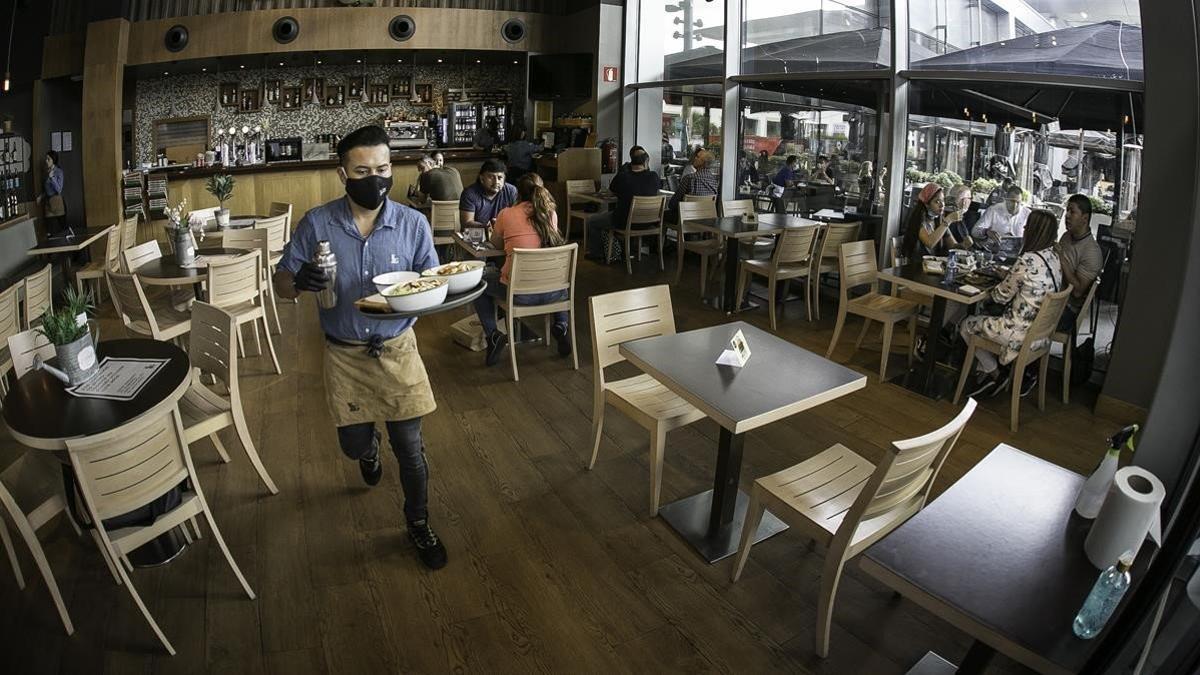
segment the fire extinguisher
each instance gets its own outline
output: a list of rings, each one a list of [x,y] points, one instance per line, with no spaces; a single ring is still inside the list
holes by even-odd
[[[616,172],[618,164],[618,146],[616,138],[608,138],[601,143],[602,157],[602,173],[608,174]]]

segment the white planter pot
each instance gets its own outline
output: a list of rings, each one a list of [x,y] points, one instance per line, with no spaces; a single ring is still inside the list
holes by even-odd
[[[86,381],[96,374],[98,365],[91,335],[86,334],[69,344],[55,346],[56,355],[60,367],[68,376],[70,386],[76,386]]]
[[[227,228],[230,224],[230,210],[222,208],[216,211],[215,215],[218,226],[222,228]]]

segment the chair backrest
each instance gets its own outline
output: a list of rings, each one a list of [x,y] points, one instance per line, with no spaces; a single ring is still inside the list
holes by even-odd
[[[810,260],[813,254],[814,243],[819,229],[816,225],[805,225],[807,226],[787,227],[777,239],[773,255],[773,261],[776,265],[798,263]]]
[[[106,255],[105,260],[107,269],[117,272],[121,271],[122,257],[122,238],[121,227],[118,225],[114,225],[110,229],[107,235],[106,246]]]
[[[189,358],[192,366],[203,372],[213,374],[224,382],[231,392],[237,390],[237,358],[236,353],[237,337],[236,318],[231,314],[210,304],[200,301],[193,303],[191,310],[191,331],[189,337]]]
[[[704,219],[713,219],[717,218],[717,211],[715,201],[705,198],[702,200],[695,201],[691,200],[682,201],[678,204],[679,212],[679,222],[685,233],[695,231],[695,227],[688,227],[688,221]]]
[[[857,240],[860,226],[858,222],[848,224],[830,224],[825,226],[821,242],[821,259],[830,259],[838,257],[842,244]]]
[[[840,292],[844,301],[849,289],[858,286],[866,284],[876,284],[878,270],[876,260],[874,240],[862,240],[842,244],[839,250],[839,272]]]
[[[157,333],[157,323],[140,283],[134,274],[115,273],[110,271],[105,274],[111,296],[118,314],[126,324],[139,321],[144,322],[151,328],[152,335]]]
[[[574,284],[578,247],[578,243],[571,243],[560,246],[536,249],[517,248],[513,250],[508,288],[510,301],[515,294],[545,293],[568,289],[573,299]]]
[[[717,196],[715,195],[684,195],[681,202],[711,202],[715,208]]]
[[[24,327],[29,328],[35,320],[39,318],[52,309],[52,266],[47,264],[38,271],[24,278],[25,296],[25,306]]]
[[[208,286],[207,301],[217,307],[227,307],[250,301],[255,301],[261,298],[263,278],[260,272],[261,260],[261,252],[256,250],[228,260],[213,261],[208,264],[207,282]]]
[[[1075,320],[1075,327],[1077,332],[1081,328],[1083,323],[1087,318],[1092,303],[1101,281],[1101,277],[1098,275],[1091,285],[1081,305]]]
[[[272,202],[269,207],[268,215],[272,217],[279,216],[286,216],[284,231],[286,241],[290,241],[293,218],[293,206],[291,203],[277,202]]]
[[[19,379],[33,367],[35,356],[39,356],[44,360],[48,360],[57,354],[54,346],[45,335],[35,330],[26,330],[8,336],[7,343],[15,377]]]
[[[187,454],[182,423],[176,406],[158,414],[140,417],[131,422],[100,434],[67,440],[67,447],[80,489],[92,513],[101,521],[142,507],[174,488],[192,473],[190,458]]]
[[[254,222],[254,228],[266,230],[268,234],[268,247],[271,252],[277,252],[282,250],[287,242],[287,231],[288,215],[280,215],[257,219]]]
[[[656,224],[661,225],[663,212],[665,207],[665,197],[661,195],[654,196],[634,196],[629,212],[626,229],[633,225],[641,225]]]
[[[432,200],[430,210],[430,225],[435,236],[450,236],[460,231],[461,224],[459,210],[459,202],[454,200]]]
[[[188,214],[189,220],[199,220],[203,226],[208,226],[209,222],[215,220],[217,211],[220,210],[220,207],[208,207],[210,208],[197,209],[192,211]]]
[[[121,246],[122,250],[127,250],[137,245],[138,231],[138,222],[139,216],[135,215],[125,219],[121,225]]]
[[[1072,288],[1069,284],[1064,290],[1047,294],[1043,300],[1033,321],[1027,331],[1021,349],[1022,353],[1038,352],[1048,349],[1049,339],[1055,331],[1070,296]]]
[[[594,179],[578,179],[576,180],[570,180],[566,181],[566,191],[568,195],[578,193],[588,193],[595,192],[596,187]]]
[[[15,283],[0,293],[0,340],[4,340],[22,331],[22,326],[19,308],[19,294],[21,287],[21,283]]]
[[[740,200],[736,200],[722,201],[721,208],[722,215],[726,217],[747,215],[755,213],[754,201],[750,199],[744,199]]]
[[[590,296],[589,301],[593,359],[596,387],[603,387],[603,368],[626,360],[619,352],[620,344],[636,339],[676,334],[670,289],[666,284]]]
[[[133,273],[142,265],[153,260],[156,260],[162,257],[162,250],[157,240],[153,240],[124,250],[122,254],[124,262],[124,273]]]
[[[263,229],[253,228],[227,230],[223,235],[222,242],[223,247],[233,249],[259,250],[262,255],[262,264],[265,269],[269,269],[269,232]]]

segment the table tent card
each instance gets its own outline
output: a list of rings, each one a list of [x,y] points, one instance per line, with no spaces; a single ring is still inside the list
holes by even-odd
[[[716,363],[720,365],[727,365],[740,368],[744,366],[750,357],[751,352],[742,330],[738,330],[730,340],[730,348],[723,351]]]

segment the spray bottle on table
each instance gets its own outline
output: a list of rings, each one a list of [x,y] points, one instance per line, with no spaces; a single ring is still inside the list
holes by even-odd
[[[1091,520],[1097,516],[1115,476],[1122,446],[1128,447],[1131,452],[1134,450],[1133,439],[1139,427],[1136,423],[1125,427],[1109,438],[1109,447],[1104,457],[1081,488],[1074,508],[1079,515]]]

